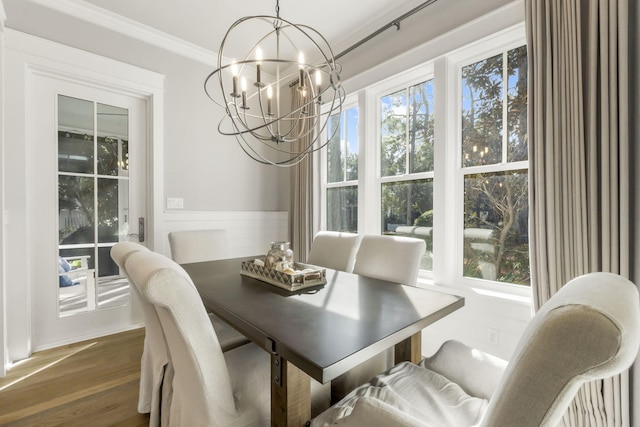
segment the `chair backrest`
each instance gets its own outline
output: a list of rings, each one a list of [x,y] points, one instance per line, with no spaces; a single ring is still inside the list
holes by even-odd
[[[229,373],[218,339],[199,295],[195,287],[186,272],[174,262],[159,254],[151,252],[138,252],[131,255],[127,261],[126,266],[134,282],[139,286],[141,293],[155,308],[166,340],[175,374],[173,382],[173,391],[170,416],[172,425],[228,425],[228,421],[221,418],[232,417],[236,412]]]
[[[110,256],[118,266],[122,272],[126,275],[131,285],[132,292],[142,307],[145,323],[147,340],[157,341],[156,336],[160,335],[160,341],[163,348],[164,346],[160,326],[153,308],[140,294],[139,288],[131,278],[126,268],[126,262],[131,255],[137,252],[149,252],[149,249],[139,243],[124,241],[115,244],[110,251]],[[159,346],[158,351],[163,350]]]
[[[229,257],[229,248],[228,244],[227,231],[223,229],[207,229],[204,230],[173,231],[168,234],[172,259],[179,264],[199,262],[220,259],[224,259]]]
[[[342,232],[328,231],[320,231],[316,235],[312,243],[311,249],[307,259],[307,263],[336,270],[348,272],[352,272],[355,262],[356,255],[362,236],[358,234]]]
[[[126,260],[132,253],[139,251],[148,251],[148,248],[138,243],[126,241],[116,243],[111,249],[110,252],[110,256],[126,276],[127,275],[128,277],[125,266]]]
[[[640,307],[638,291],[634,284],[618,275],[607,273],[591,273],[572,280],[559,290],[540,310],[527,327],[491,400],[481,425],[494,427],[511,426],[528,427],[549,426],[556,427],[582,384],[587,381],[609,377],[627,369],[635,360],[640,343]]]
[[[353,272],[361,275],[415,286],[420,267],[420,261],[426,250],[426,244],[424,240],[409,237],[382,235],[364,235],[357,252]]]
[[[131,292],[142,309],[145,326],[145,333],[144,348],[141,361],[141,373],[138,408],[140,412],[150,413],[150,425],[156,425],[161,422],[161,418],[168,419],[169,408],[170,394],[167,388],[163,396],[161,388],[165,374],[169,375],[166,367],[170,362],[165,340],[155,308],[142,295],[138,283],[133,280],[127,269],[127,262],[133,253],[144,252],[151,252],[144,246],[133,242],[123,241],[115,244],[111,249],[110,254],[112,258],[129,280]],[[167,401],[162,401],[166,395]]]

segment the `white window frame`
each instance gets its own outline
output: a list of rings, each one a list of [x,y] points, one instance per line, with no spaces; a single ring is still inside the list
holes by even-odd
[[[447,75],[456,77],[449,78],[445,89],[449,97],[445,138],[436,141],[445,141],[444,148],[437,142],[437,146],[446,150],[448,168],[445,173],[443,193],[456,196],[444,199],[446,212],[456,212],[455,221],[445,221],[444,228],[445,236],[454,236],[454,239],[448,239],[451,247],[437,248],[445,252],[444,263],[440,264],[444,269],[433,276],[436,282],[452,283],[475,288],[482,288],[489,291],[503,292],[529,298],[531,290],[529,286],[497,282],[478,278],[464,277],[462,264],[464,241],[463,233],[464,223],[464,175],[482,172],[486,173],[513,170],[528,169],[529,160],[510,163],[503,163],[463,168],[461,160],[462,156],[462,147],[460,143],[462,136],[462,96],[461,92],[462,78],[462,68],[486,58],[503,53],[526,43],[524,23],[459,49],[446,56],[446,69],[449,70]],[[503,138],[507,138],[506,121],[504,121],[504,134]],[[440,238],[438,243],[446,243],[447,239]],[[435,239],[434,235],[434,254],[437,253]]]
[[[342,107],[342,114],[346,114],[347,110],[356,107],[358,108],[358,166],[358,180],[343,181],[330,183],[327,182],[328,172],[328,166],[327,159],[328,147],[324,147],[321,151],[320,172],[320,188],[321,190],[319,199],[321,208],[320,211],[320,225],[322,230],[326,230],[327,226],[327,213],[326,209],[327,197],[327,190],[333,188],[351,187],[355,185],[358,189],[358,227],[360,227],[360,191],[359,186],[361,178],[361,170],[362,162],[361,158],[362,150],[361,110],[358,101],[357,94],[353,94],[346,97]],[[328,136],[326,128],[324,134],[321,138],[323,143],[327,142]],[[327,114],[329,106],[324,106],[322,113]]]
[[[419,283],[471,288],[487,295],[502,296],[519,301],[528,301],[531,297],[531,287],[527,286],[497,282],[463,276],[464,175],[474,172],[494,172],[517,169],[528,169],[528,161],[483,166],[463,169],[461,160],[461,73],[462,67],[525,44],[526,38],[524,23],[520,23],[430,59],[423,63],[363,88],[348,96],[347,105],[352,106],[355,98],[359,107],[359,118],[358,233],[381,234],[381,183],[433,178],[434,229],[433,240],[433,272],[420,271]],[[381,132],[380,97],[425,81],[434,78],[434,171],[389,177],[381,177]],[[320,212],[323,219],[322,226],[326,226],[326,185],[322,185]],[[322,184],[326,182],[326,151],[322,157]],[[455,217],[451,212],[459,212]]]
[[[388,183],[406,182],[427,179],[434,179],[434,171],[412,173],[390,176],[382,176],[381,163],[382,135],[381,98],[401,90],[406,90],[415,85],[425,82],[434,78],[434,70],[433,63],[426,63],[371,86],[368,91],[366,110],[369,114],[368,118],[373,117],[373,120],[369,119],[366,124],[367,134],[373,136],[367,138],[367,148],[374,148],[371,153],[367,153],[368,159],[374,159],[368,163],[375,165],[373,172],[375,177],[373,181],[375,188],[367,190],[367,198],[363,209],[368,213],[366,220],[366,229],[368,233],[382,234],[381,226],[382,222],[381,201],[381,195],[382,185]],[[431,271],[421,271],[422,275],[431,278]]]

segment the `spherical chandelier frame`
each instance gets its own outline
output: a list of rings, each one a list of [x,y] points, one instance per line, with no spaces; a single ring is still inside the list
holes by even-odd
[[[339,126],[332,126],[328,136],[329,118],[336,115],[340,118],[346,94],[340,82],[340,67],[335,61],[332,50],[327,41],[318,31],[306,25],[294,24],[280,17],[276,6],[277,16],[265,15],[248,16],[237,20],[227,31],[222,41],[218,54],[217,68],[207,76],[203,85],[207,96],[224,110],[225,114],[218,124],[218,133],[227,136],[234,136],[245,153],[259,163],[284,167],[296,165],[313,153],[323,149],[337,134]],[[225,60],[225,45],[233,33],[241,32],[241,26],[257,23],[270,25],[270,29],[252,45],[242,60]],[[297,59],[283,56],[295,51],[301,51],[294,37],[302,38],[305,45],[314,47],[314,59],[320,62],[306,63],[301,52]],[[295,85],[297,90],[291,95],[299,97],[290,108],[282,108],[280,101],[282,88]],[[262,46],[272,46],[270,56],[262,57]],[[246,74],[256,75],[255,80],[250,88],[245,79]],[[266,68],[272,73],[263,73]],[[326,141],[321,137],[327,134]],[[211,85],[214,80],[219,84]]]

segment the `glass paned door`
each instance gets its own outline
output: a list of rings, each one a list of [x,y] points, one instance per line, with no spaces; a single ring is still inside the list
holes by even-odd
[[[129,231],[129,111],[124,108],[58,94],[58,232],[59,316],[65,316],[90,311],[127,305],[130,297],[128,281],[120,274],[117,266],[110,257],[110,249],[116,242],[127,239]]]

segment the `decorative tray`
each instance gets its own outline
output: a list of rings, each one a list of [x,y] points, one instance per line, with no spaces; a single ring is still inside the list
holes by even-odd
[[[251,261],[243,261],[241,264],[241,274],[250,277],[260,280],[290,291],[294,291],[315,286],[326,284],[326,272],[324,268],[302,263],[294,263],[295,273],[288,273],[264,267]]]

